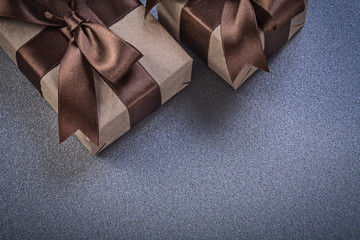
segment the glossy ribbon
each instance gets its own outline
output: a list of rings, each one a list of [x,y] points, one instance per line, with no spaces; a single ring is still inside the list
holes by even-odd
[[[64,141],[79,129],[93,142],[97,145],[99,144],[99,130],[96,93],[94,83],[93,68],[97,71],[105,81],[125,103],[133,101],[134,96],[124,90],[140,91],[144,88],[158,96],[160,95],[159,91],[149,79],[150,84],[137,82],[135,86],[139,86],[140,90],[127,83],[129,78],[136,77],[148,78],[146,71],[136,62],[143,56],[139,51],[109,30],[106,26],[114,22],[109,20],[120,13],[110,13],[118,8],[103,10],[109,14],[102,17],[106,24],[91,10],[83,0],[1,0],[0,5],[0,17],[10,18],[40,25],[47,27],[17,52],[17,59],[19,67],[40,91],[40,78],[60,62],[58,106],[59,114],[59,128],[60,142]],[[131,104],[138,108],[144,108],[148,107],[151,111],[160,105],[159,96],[152,99],[146,99],[147,103],[143,103],[141,107]],[[136,109],[129,107],[129,113],[133,116],[132,125],[142,118]],[[38,50],[41,45],[49,46],[53,44],[54,48],[42,53]],[[55,62],[50,67],[45,59]],[[135,1],[127,1],[136,8]],[[94,6],[105,8],[93,1]],[[111,0],[101,4],[111,4]],[[59,35],[59,29],[63,34]],[[67,41],[67,47],[63,47]]]
[[[201,0],[189,0],[184,8],[182,12],[180,39],[189,46],[203,59],[207,61],[208,52],[211,33],[221,22],[221,33],[225,57],[232,82],[233,82],[247,64],[265,71],[269,71],[265,54],[261,42],[259,28],[262,28],[265,34],[276,31],[285,32],[282,27],[288,24],[290,20],[305,9],[305,5],[303,0]],[[146,6],[146,14],[160,1],[158,0],[148,0]],[[287,38],[286,34],[281,34],[276,37],[282,37],[276,41],[283,43]],[[267,56],[272,54],[275,50],[267,50]],[[275,39],[274,47],[275,49],[277,44]]]

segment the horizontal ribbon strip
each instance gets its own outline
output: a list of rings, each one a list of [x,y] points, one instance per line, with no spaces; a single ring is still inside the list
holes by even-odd
[[[47,27],[17,51],[18,66],[41,93],[40,81],[42,77],[60,63],[59,84],[59,123],[60,141],[63,141],[79,129],[93,142],[98,145],[99,139],[99,132],[96,96],[93,75],[93,67],[102,76],[105,81],[113,90],[128,109],[131,127],[161,106],[161,94],[159,86],[154,80],[137,61],[142,56],[140,52],[114,34],[107,28],[122,18],[128,13],[138,7],[140,3],[135,0],[125,0],[121,1],[113,0],[100,1],[94,0],[51,0],[36,1],[32,0],[5,0],[0,3],[0,16],[15,19],[46,26]]]

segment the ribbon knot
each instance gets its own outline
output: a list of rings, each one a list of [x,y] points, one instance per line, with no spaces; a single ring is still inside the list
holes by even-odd
[[[84,22],[86,21],[84,20],[78,16],[78,15],[75,11],[71,10],[69,14],[64,19],[64,20],[69,31],[71,32],[75,31],[78,26]]]

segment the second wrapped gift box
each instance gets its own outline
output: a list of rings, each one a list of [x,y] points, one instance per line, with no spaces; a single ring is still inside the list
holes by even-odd
[[[227,82],[236,89],[259,68],[268,72],[266,60],[285,44],[305,23],[307,0],[184,0],[147,0],[147,6],[148,10],[158,2],[158,14],[160,23],[177,39],[181,41],[201,58],[218,74]]]

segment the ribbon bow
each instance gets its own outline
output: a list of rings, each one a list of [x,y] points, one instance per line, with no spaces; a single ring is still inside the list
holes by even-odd
[[[285,24],[298,14],[305,10],[305,6],[303,0],[213,0],[223,5],[221,20],[221,33],[226,62],[228,67],[231,79],[233,83],[245,65],[250,65],[265,71],[269,71],[267,60],[264,53],[259,32],[260,26],[265,33],[269,31],[273,31],[279,28]],[[161,0],[148,0],[146,6],[146,15],[157,4]],[[189,0],[188,4],[193,6],[197,4],[208,4],[203,0]]]
[[[79,129],[93,142],[99,146],[99,130],[96,95],[94,81],[93,69],[96,70],[110,87],[115,86],[127,73],[133,65],[142,55],[139,51],[109,30],[90,8],[86,4],[83,0],[3,0],[0,4],[0,17],[15,19],[48,27],[57,27],[69,40],[65,55],[61,58],[59,76],[58,115],[60,142],[64,141]]]

